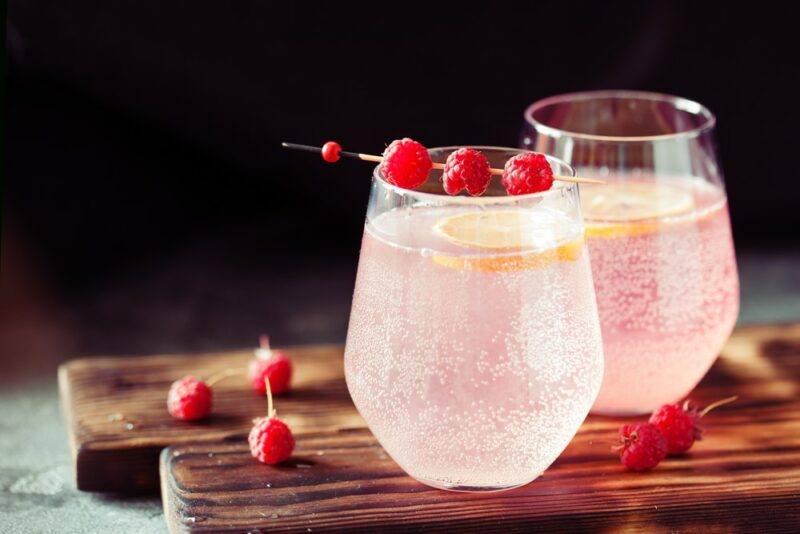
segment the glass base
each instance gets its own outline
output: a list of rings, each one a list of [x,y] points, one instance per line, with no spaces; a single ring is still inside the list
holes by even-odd
[[[416,477],[412,477],[420,482],[431,487],[438,489],[457,492],[461,492],[480,493],[505,491],[526,485],[535,480],[540,475],[537,475],[525,481],[506,485],[475,486],[447,484],[440,481],[434,481]]]

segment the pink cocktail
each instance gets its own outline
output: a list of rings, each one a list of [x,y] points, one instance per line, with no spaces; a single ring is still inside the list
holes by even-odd
[[[591,407],[601,384],[603,363],[599,324],[576,186],[557,182],[551,191],[516,197],[499,196],[496,188],[480,198],[444,196],[435,170],[420,192],[400,189],[385,183],[376,170],[365,227],[345,355],[347,385],[356,406],[383,447],[402,468],[419,480],[434,487],[461,490],[498,490],[528,483],[544,471],[568,444]],[[517,151],[482,149],[496,167]],[[572,169],[554,159],[550,162],[557,174],[570,174]],[[432,149],[433,161],[443,161],[453,149]]]
[[[625,189],[658,192],[668,186],[693,204],[682,213],[642,220],[614,221],[586,218],[587,234],[607,360],[603,387],[595,405],[596,410],[606,412],[634,412],[646,410],[686,397],[715,360],[732,329],[738,313],[738,280],[726,199],[721,189],[700,179],[672,179],[666,187],[663,182],[623,181]],[[585,189],[586,204],[600,192],[592,186]],[[618,182],[611,179],[609,188],[620,187]]]
[[[538,102],[526,111],[527,126],[522,138],[525,146],[560,156],[576,167],[579,176],[607,179],[608,185],[581,186],[581,197],[600,315],[606,362],[604,381],[593,411],[611,414],[642,413],[685,398],[710,368],[733,328],[738,312],[739,286],[726,197],[721,172],[716,161],[712,135],[714,117],[696,102],[660,94],[618,91],[602,91],[558,96]]]

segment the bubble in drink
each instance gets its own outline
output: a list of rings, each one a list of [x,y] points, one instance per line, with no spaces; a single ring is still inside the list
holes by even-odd
[[[738,312],[739,286],[726,199],[723,189],[702,179],[665,177],[620,181],[611,175],[607,186],[582,186],[581,195],[587,227],[587,236],[600,316],[606,361],[604,382],[593,410],[604,414],[648,412],[666,403],[676,402],[687,396],[713,363],[734,325]]]
[[[384,448],[405,471],[428,485],[451,489],[502,489],[531,482],[554,461],[576,432],[596,397],[603,374],[601,342],[588,256],[581,223],[541,204],[526,210],[489,208],[481,210],[457,206],[416,208],[410,219],[402,209],[389,210],[366,222],[345,354],[346,379],[353,401]]]

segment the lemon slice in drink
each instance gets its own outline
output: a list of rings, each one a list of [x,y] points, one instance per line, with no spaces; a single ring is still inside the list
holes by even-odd
[[[511,250],[523,248],[549,248],[556,244],[559,238],[567,232],[569,222],[566,218],[562,220],[557,219],[555,215],[540,211],[506,210],[489,210],[491,211],[468,212],[443,218],[434,227],[435,232],[454,244],[470,248],[493,250]]]
[[[668,184],[651,182],[632,182],[612,182],[604,185],[590,184],[581,187],[581,201],[587,228],[587,235],[591,237],[612,237],[638,235],[656,231],[665,224],[664,218],[681,216],[692,212],[695,208],[694,196],[689,191],[680,187]]]
[[[573,261],[579,257],[583,248],[583,237],[575,235],[574,228],[569,236],[572,223],[566,218],[562,220],[551,214],[533,211],[509,210],[488,211],[463,213],[444,218],[434,226],[434,231],[452,243],[479,251],[500,253],[490,256],[471,256],[438,254],[433,256],[433,261],[439,265],[460,270],[497,271],[509,271],[541,267],[555,261]],[[532,252],[519,252],[528,249]]]

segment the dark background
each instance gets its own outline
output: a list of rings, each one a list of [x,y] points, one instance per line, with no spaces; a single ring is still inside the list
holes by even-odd
[[[471,7],[379,2],[357,10],[344,5],[254,1],[112,2],[13,0],[8,4],[7,27],[1,332],[5,363],[41,354],[126,353],[212,349],[253,344],[259,332],[268,330],[278,342],[343,341],[369,185],[370,167],[350,160],[330,167],[314,156],[280,151],[280,140],[318,144],[332,138],[357,151],[378,152],[392,139],[409,135],[430,146],[460,144],[516,145],[524,108],[534,100],[556,93],[601,88],[645,89],[681,95],[704,103],[717,115],[721,160],[726,172],[737,250],[798,250],[799,188],[793,157],[798,149],[796,21],[776,5],[693,2],[543,2]]]

